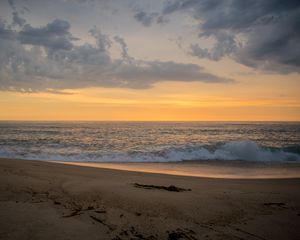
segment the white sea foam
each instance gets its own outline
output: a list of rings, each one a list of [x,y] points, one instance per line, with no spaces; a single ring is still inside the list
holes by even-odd
[[[300,155],[296,153],[288,152],[281,149],[272,150],[268,148],[262,148],[252,141],[247,140],[245,141],[231,141],[224,144],[212,146],[201,146],[190,145],[179,147],[174,147],[170,146],[159,150],[146,151],[140,152],[129,152],[93,153],[87,152],[73,153],[70,151],[65,154],[55,154],[48,152],[43,152],[27,153],[17,148],[12,149],[10,148],[0,148],[0,157],[24,159],[47,160],[85,162],[177,162],[185,160],[234,160],[257,161],[300,161]]]
[[[210,150],[205,147],[195,147],[175,148],[171,148],[166,151],[163,157],[164,159],[168,159],[168,161],[197,160],[235,160],[258,161],[300,161],[300,155],[295,153],[288,152],[281,150],[271,151],[270,149],[264,148],[259,147],[255,142],[247,140],[248,141],[232,141],[219,146],[219,147],[214,150]]]

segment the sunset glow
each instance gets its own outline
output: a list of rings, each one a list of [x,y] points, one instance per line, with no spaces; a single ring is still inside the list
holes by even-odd
[[[216,15],[218,10],[208,10],[199,18],[203,8],[197,2],[189,8],[177,9],[176,1],[152,1],[112,1],[57,1],[44,2],[46,7],[38,1],[15,1],[1,2],[1,16],[0,27],[6,34],[0,34],[1,59],[0,70],[0,120],[50,120],[133,121],[264,121],[300,121],[300,99],[299,95],[300,83],[299,67],[296,60],[299,56],[299,39],[296,35],[291,37],[295,45],[280,46],[271,50],[264,50],[262,46],[271,46],[273,40],[266,36],[260,40],[257,34],[262,30],[251,22],[243,29],[230,32],[235,26],[228,27],[220,26],[219,30],[206,29],[211,22],[209,11]],[[268,22],[260,27],[271,33],[279,23]],[[290,11],[290,18],[283,18],[283,26],[293,19],[293,10],[283,9],[282,14]],[[248,9],[255,16],[256,7]],[[277,52],[278,47],[282,47],[287,52]],[[229,9],[234,9],[240,6],[229,5]],[[246,31],[250,27],[253,35]],[[200,33],[208,36],[200,37]],[[256,16],[260,19],[265,16]]]

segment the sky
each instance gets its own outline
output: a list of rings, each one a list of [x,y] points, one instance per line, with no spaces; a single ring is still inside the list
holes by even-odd
[[[59,121],[64,120],[121,121],[300,121],[300,1],[282,0],[140,0],[0,0],[0,120],[44,120]]]

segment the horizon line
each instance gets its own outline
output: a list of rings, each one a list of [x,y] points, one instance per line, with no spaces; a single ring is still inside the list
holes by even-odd
[[[0,118],[0,122],[283,122],[300,123],[300,120],[1,120]]]

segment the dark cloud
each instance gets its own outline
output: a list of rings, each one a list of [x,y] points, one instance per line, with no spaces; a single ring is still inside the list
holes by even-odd
[[[27,23],[17,30],[2,20],[0,20],[0,90],[6,90],[28,92],[46,91],[60,94],[62,89],[73,89],[87,87],[109,87],[132,88],[138,89],[151,87],[154,83],[165,81],[195,81],[211,83],[225,83],[232,82],[232,80],[216,76],[207,72],[200,66],[193,64],[185,64],[173,62],[153,61],[147,61],[136,59],[130,56],[128,52],[128,48],[123,38],[116,36],[113,38],[101,32],[95,27],[90,30],[90,34],[95,40],[95,44],[86,43],[79,45],[74,44],[75,39],[70,32],[70,24],[66,21],[57,19],[44,26],[34,27]],[[114,42],[121,46],[121,53],[119,58],[112,58],[110,52],[111,47]]]
[[[21,27],[26,23],[26,20],[24,18],[20,17],[20,16],[17,10],[13,0],[8,0],[8,2],[13,11],[12,13],[13,17],[12,23],[13,25],[17,25]]]
[[[154,22],[152,21],[156,21],[157,16],[158,17],[158,13],[148,13],[144,11],[140,11],[138,12],[134,15],[134,17],[135,19],[142,24],[147,27],[151,25]],[[160,22],[162,22],[163,19],[162,18],[158,18],[157,21]]]
[[[9,27],[6,26],[6,22],[2,19],[0,17],[0,39],[13,39],[15,38],[15,34],[13,30]]]
[[[211,49],[203,48],[202,48],[197,44],[193,44],[190,46],[191,54],[200,58],[206,58],[212,60],[217,61],[221,59],[225,56],[231,55],[237,51],[238,49],[237,44],[233,35],[232,35],[227,32],[222,32],[222,31],[214,34],[215,40],[216,38],[216,42],[214,45]]]
[[[127,60],[131,58],[128,53],[128,48],[126,43],[125,43],[124,39],[118,36],[115,36],[114,39],[116,42],[120,44],[122,51],[122,58]]]
[[[230,56],[237,61],[248,66],[285,73],[292,72],[299,72],[300,68],[300,1],[296,0],[270,0],[266,1],[254,0],[173,0],[167,1],[162,11],[162,16],[166,16],[178,12],[182,12],[190,14],[193,18],[199,22],[199,38],[206,38],[211,37],[216,41],[213,47],[209,49],[201,47],[197,44],[192,44],[190,48],[191,54],[200,58],[206,58],[217,61],[226,56]]]
[[[13,14],[13,24],[15,25],[19,25],[21,27],[26,23],[25,19],[19,16],[18,12],[14,11]]]
[[[143,10],[140,10],[136,12],[134,16],[135,20],[143,25],[143,26],[148,27],[152,25],[153,23],[157,23],[158,24],[163,25],[169,22],[169,20],[166,15],[161,15],[158,13],[154,12],[150,12],[150,13]]]
[[[66,21],[57,19],[43,27],[35,28],[28,24],[24,25],[23,29],[18,33],[18,38],[21,43],[45,47],[53,51],[61,49],[70,50],[73,46],[72,40],[72,36],[69,31],[71,25]]]
[[[164,81],[182,81],[186,82],[199,81],[209,83],[228,83],[233,82],[233,80],[220,77],[214,75],[209,73],[205,72],[203,68],[195,64],[186,64],[178,63],[170,61],[169,62],[155,61],[138,61],[136,60],[130,64],[124,64],[116,71],[116,75],[124,80],[123,84],[124,82],[128,86],[134,88],[147,88],[151,87],[153,83]]]

